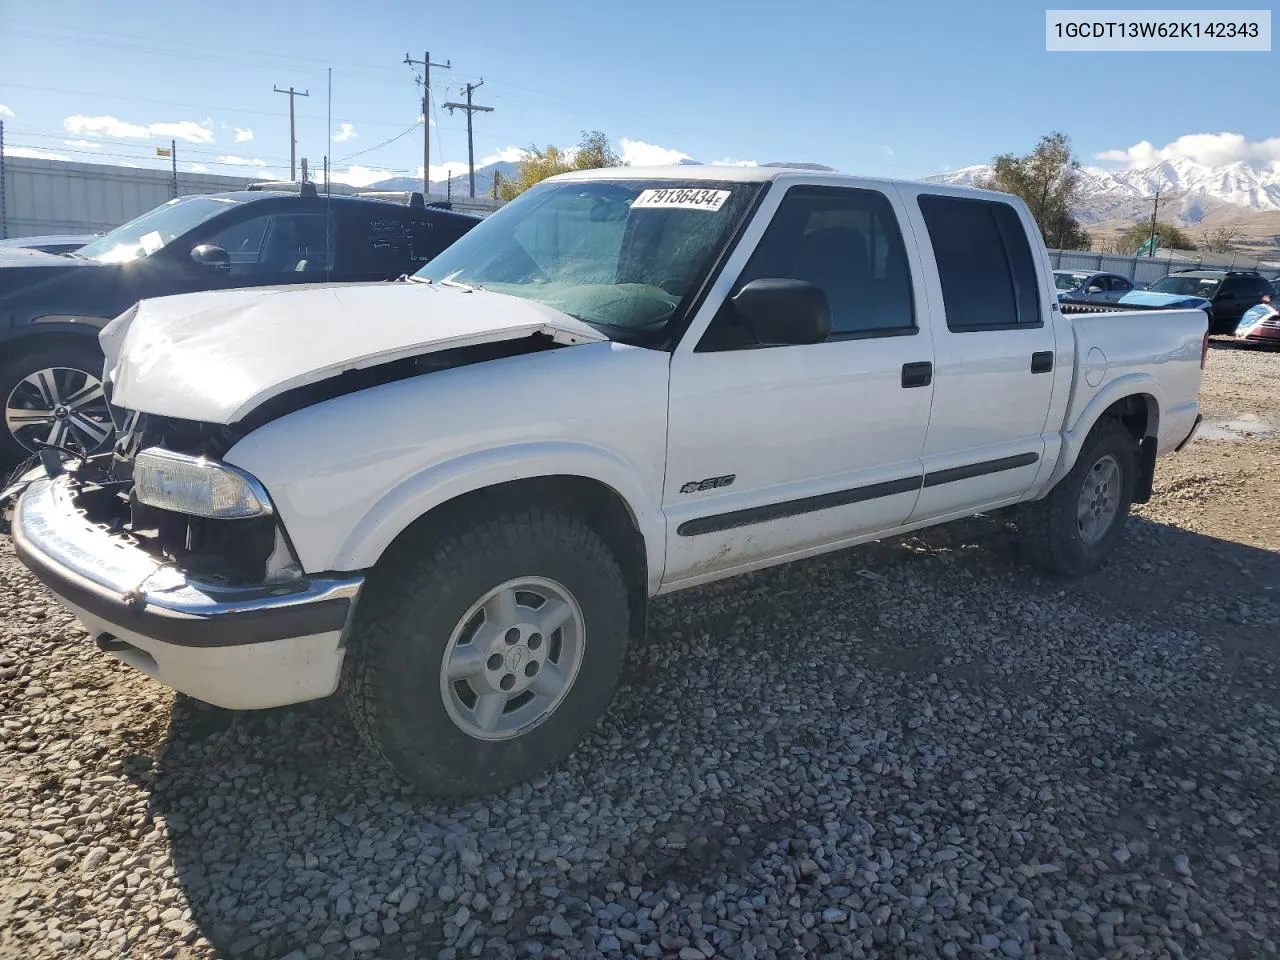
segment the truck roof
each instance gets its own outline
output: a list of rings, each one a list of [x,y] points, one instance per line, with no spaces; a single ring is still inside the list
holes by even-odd
[[[863,176],[802,167],[717,165],[711,164],[678,164],[665,166],[611,167],[574,171],[550,177],[547,181],[575,181],[641,179],[664,180],[708,180],[751,183],[775,181],[821,182],[828,183],[844,180],[851,184],[866,183],[925,185],[939,193],[957,195],[985,195],[1016,202],[1016,197],[1009,194],[968,186],[942,183],[924,180],[895,179]]]

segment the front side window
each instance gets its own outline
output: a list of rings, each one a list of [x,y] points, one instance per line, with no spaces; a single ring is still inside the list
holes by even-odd
[[[612,337],[644,344],[659,342],[674,319],[681,316],[763,185],[755,183],[707,181],[591,180],[541,183],[484,220],[419,270],[417,276],[437,283],[466,285],[533,300],[606,329]]]
[[[953,331],[977,331],[1041,325],[1035,267],[1028,238],[1015,209],[1006,203],[961,197],[922,194],[918,199],[937,262],[948,328]]]
[[[76,251],[78,256],[109,263],[122,263],[148,257],[174,240],[215,217],[234,209],[242,202],[227,197],[205,196],[190,196],[169,201],[128,222]]]
[[[800,280],[815,284],[825,292],[831,311],[831,338],[909,333],[915,328],[911,275],[903,239],[893,207],[882,192],[863,189],[820,187],[792,187],[786,194],[738,281],[738,288],[754,279],[774,278]]]
[[[332,240],[326,229],[328,218],[322,213],[278,213],[254,217],[228,227],[212,235],[203,242],[226,249],[231,259],[231,277],[249,280],[286,275],[302,280],[301,275],[323,274],[330,268]]]

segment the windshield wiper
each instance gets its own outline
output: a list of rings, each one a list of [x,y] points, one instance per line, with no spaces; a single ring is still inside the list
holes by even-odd
[[[442,285],[460,289],[470,293],[475,291],[479,288],[450,278],[444,278],[439,281]]]

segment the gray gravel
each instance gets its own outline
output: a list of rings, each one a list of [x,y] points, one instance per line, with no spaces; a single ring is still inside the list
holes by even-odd
[[[113,958],[681,957],[1254,957],[1275,955],[1280,937],[1280,704],[1276,624],[1280,622],[1280,540],[1246,545],[1216,537],[1209,519],[1191,533],[1167,513],[1130,520],[1130,537],[1107,572],[1079,583],[1044,579],[1020,563],[1009,527],[990,518],[715,585],[656,603],[649,642],[634,650],[613,709],[589,741],[559,769],[499,796],[453,808],[422,801],[363,763],[330,702],[258,714],[231,714],[179,698],[98,653],[0,542],[0,956]],[[1277,489],[1280,446],[1251,441],[1275,470],[1258,481]],[[1191,463],[1218,450],[1205,440],[1185,455]],[[1280,361],[1258,353],[1231,364]]]

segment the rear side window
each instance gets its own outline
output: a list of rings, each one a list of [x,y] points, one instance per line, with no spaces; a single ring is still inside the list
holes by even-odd
[[[378,209],[391,204],[378,204],[371,209],[355,209],[348,212],[343,225],[340,260],[343,273],[393,278],[402,274],[415,272],[422,264],[411,262],[411,240],[407,232],[402,211],[394,209]]]
[[[1006,203],[935,195],[921,195],[918,200],[928,231],[938,267],[948,328],[954,331],[994,330],[1041,325],[1039,292],[1031,246],[1015,209]]]
[[[1258,298],[1271,295],[1272,291],[1272,287],[1264,278],[1258,277],[1247,277],[1242,279],[1245,288],[1244,293],[1251,298]]]

